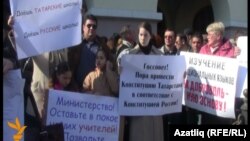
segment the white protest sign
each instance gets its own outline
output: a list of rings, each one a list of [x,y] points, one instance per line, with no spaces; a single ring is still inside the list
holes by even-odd
[[[248,37],[246,36],[239,36],[237,40],[237,47],[239,47],[241,51],[239,56],[237,56],[237,60],[238,59],[240,64],[247,65],[248,59],[247,61],[248,56],[247,58],[248,54]]]
[[[25,80],[21,78],[21,70],[19,69],[15,70],[11,70],[7,72],[8,73],[4,75],[3,80],[3,140],[6,141],[11,141],[13,140],[13,136],[17,134],[19,132],[18,131],[10,127],[9,127],[7,123],[10,122],[15,124],[16,123],[16,119],[17,117],[20,122],[21,126],[24,126],[24,97],[23,92]],[[21,140],[22,141],[24,140],[24,134],[23,137]]]
[[[120,76],[119,99],[119,113],[122,115],[161,115],[169,113],[181,112],[182,104],[183,80],[183,76],[185,68],[185,62],[184,57],[180,56],[171,56],[149,55],[131,55],[130,54],[122,56],[121,62],[122,70]]]
[[[239,69],[237,82],[236,93],[236,97],[244,98],[243,92],[246,88],[247,90],[248,83],[248,79],[247,79],[248,74],[247,59],[248,51],[247,53],[248,47],[248,37],[246,36],[239,36],[237,40],[237,48],[238,46],[241,50],[241,52],[239,56],[237,56],[237,60],[239,61]]]
[[[192,108],[215,115],[222,117],[235,118],[234,107],[236,87],[236,83],[238,70],[238,61],[232,58],[222,57],[207,55],[192,53],[185,52],[181,52],[181,55],[184,55],[186,59],[186,67],[187,65],[186,73],[186,77],[184,89],[184,97],[185,105]]]
[[[81,12],[82,0],[10,0],[11,12],[14,17],[15,22],[14,25],[14,33],[17,51],[18,59],[28,58],[26,57],[35,56],[47,52],[61,49],[69,47],[80,44],[81,40]]]
[[[46,125],[57,123],[63,123],[64,129],[64,137],[65,141],[78,140],[92,140],[113,141],[118,141],[120,118],[118,114],[118,99],[112,97],[98,96],[87,94],[69,92],[65,91],[53,90],[49,90],[49,95],[48,100]]]

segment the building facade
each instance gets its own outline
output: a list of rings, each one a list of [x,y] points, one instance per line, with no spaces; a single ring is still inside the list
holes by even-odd
[[[212,22],[217,21],[221,21],[225,24],[226,28],[225,36],[230,38],[237,32],[241,32],[247,36],[247,20],[248,22],[247,13],[247,0],[179,0],[85,0],[87,11],[85,12],[93,14],[97,16],[99,21],[98,26],[99,26],[97,31],[100,36],[104,36],[109,37],[114,33],[118,33],[123,25],[130,25],[130,27],[136,31],[138,24],[143,21],[147,21],[151,23],[155,34],[157,33],[162,36],[166,28],[172,28],[179,32],[183,32],[184,29],[188,28],[205,33],[206,26]]]

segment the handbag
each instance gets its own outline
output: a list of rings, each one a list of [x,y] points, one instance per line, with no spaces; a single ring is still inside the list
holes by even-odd
[[[40,141],[64,141],[64,134],[63,125],[62,123],[58,123],[56,124],[50,125],[43,127],[40,133]]]
[[[57,123],[50,125],[43,125],[42,119],[40,117],[36,103],[32,93],[28,94],[29,99],[30,97],[31,104],[34,110],[35,114],[35,118],[36,118],[38,122],[39,134],[39,141],[64,141],[64,132],[63,123]],[[32,135],[31,133],[30,135]]]

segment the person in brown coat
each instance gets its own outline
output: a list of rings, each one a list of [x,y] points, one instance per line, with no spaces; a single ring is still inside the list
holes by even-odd
[[[95,62],[96,68],[89,73],[88,74],[85,78],[83,82],[83,89],[85,92],[89,92],[94,94],[96,95],[113,96],[117,96],[118,92],[119,85],[118,84],[118,74],[114,71],[113,70],[113,66],[109,58],[108,52],[106,51],[102,48],[100,48],[97,52],[96,56],[96,60]]]
[[[131,116],[129,120],[129,141],[163,141],[164,137],[162,116]],[[153,45],[151,40],[152,38],[152,29],[150,24],[146,22],[142,22],[139,26],[139,35],[138,33],[139,42],[133,49],[129,50],[128,54],[152,55],[162,55],[164,54]]]
[[[116,97],[118,96],[119,89],[118,76],[118,75],[113,68],[113,64],[112,62],[111,55],[107,49],[108,48],[104,48],[105,44],[97,51],[95,63],[96,67],[96,68],[87,75],[84,80],[82,85],[83,89],[83,91],[91,94],[98,95]],[[124,129],[124,117],[120,115],[120,122],[119,137],[119,141],[123,141]]]

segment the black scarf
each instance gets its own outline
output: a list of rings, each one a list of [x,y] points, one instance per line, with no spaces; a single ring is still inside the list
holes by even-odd
[[[142,52],[147,55],[149,54],[152,48],[152,44],[150,41],[149,44],[146,46],[142,46],[139,42],[139,47]]]

